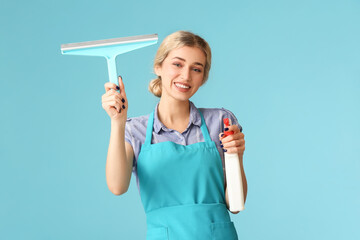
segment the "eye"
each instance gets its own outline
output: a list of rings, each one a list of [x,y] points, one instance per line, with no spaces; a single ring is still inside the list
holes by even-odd
[[[173,65],[177,67],[181,67],[181,64],[179,63],[173,63]]]
[[[202,73],[200,72],[202,72],[201,69],[196,68],[192,69],[196,72]]]

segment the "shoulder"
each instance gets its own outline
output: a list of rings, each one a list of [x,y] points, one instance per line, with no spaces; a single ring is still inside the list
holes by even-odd
[[[235,125],[236,124],[242,131],[242,128],[233,112],[227,109],[223,108],[198,108],[204,116],[205,122],[211,122],[209,123],[217,122],[222,123],[222,122],[224,118],[228,118],[231,119],[232,124]]]
[[[230,110],[223,108],[198,108],[202,113],[204,116],[208,117],[215,116],[213,117],[225,116],[233,118],[235,118],[235,115]]]
[[[146,114],[148,115],[137,116],[139,117],[133,117],[127,118],[125,128],[126,132],[134,136],[137,136],[146,134],[147,123],[149,118],[150,114]]]
[[[148,115],[137,116],[139,117],[133,117],[127,118],[126,123],[126,124],[133,125],[142,124],[140,125],[144,124],[146,125],[149,118],[150,114],[146,114]]]

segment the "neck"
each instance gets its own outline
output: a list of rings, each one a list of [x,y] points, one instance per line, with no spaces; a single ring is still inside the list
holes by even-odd
[[[171,125],[176,125],[185,123],[186,125],[189,121],[190,113],[190,102],[189,100],[181,101],[171,98],[169,98],[161,97],[158,107],[158,117],[161,122],[166,126]]]

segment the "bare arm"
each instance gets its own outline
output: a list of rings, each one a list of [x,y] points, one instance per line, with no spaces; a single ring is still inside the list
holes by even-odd
[[[109,144],[106,165],[106,179],[109,190],[116,195],[121,195],[127,191],[130,183],[134,154],[133,149],[129,143],[125,142],[125,127],[127,116],[128,105],[124,85],[120,76],[119,79],[119,88],[116,84],[109,82],[105,84],[106,93],[102,97],[102,105],[111,119],[111,131]],[[119,89],[120,93],[115,90]]]
[[[130,183],[132,171],[133,161],[134,155],[132,147],[128,142],[125,142],[125,126],[120,126],[115,123],[111,123],[111,133],[108,151],[106,166],[106,178],[108,187],[111,192],[116,195],[121,195],[127,191]]]

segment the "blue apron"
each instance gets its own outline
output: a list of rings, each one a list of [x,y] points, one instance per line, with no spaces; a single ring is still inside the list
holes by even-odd
[[[223,169],[221,159],[215,143],[211,139],[202,114],[199,110],[201,117],[201,130],[205,141],[185,146],[170,141],[151,144],[154,119],[154,112],[151,113],[148,122],[145,142],[142,146],[138,159],[137,164],[141,200],[146,214],[147,230],[146,240],[238,240],[237,234],[233,223],[230,218],[225,201]]]

